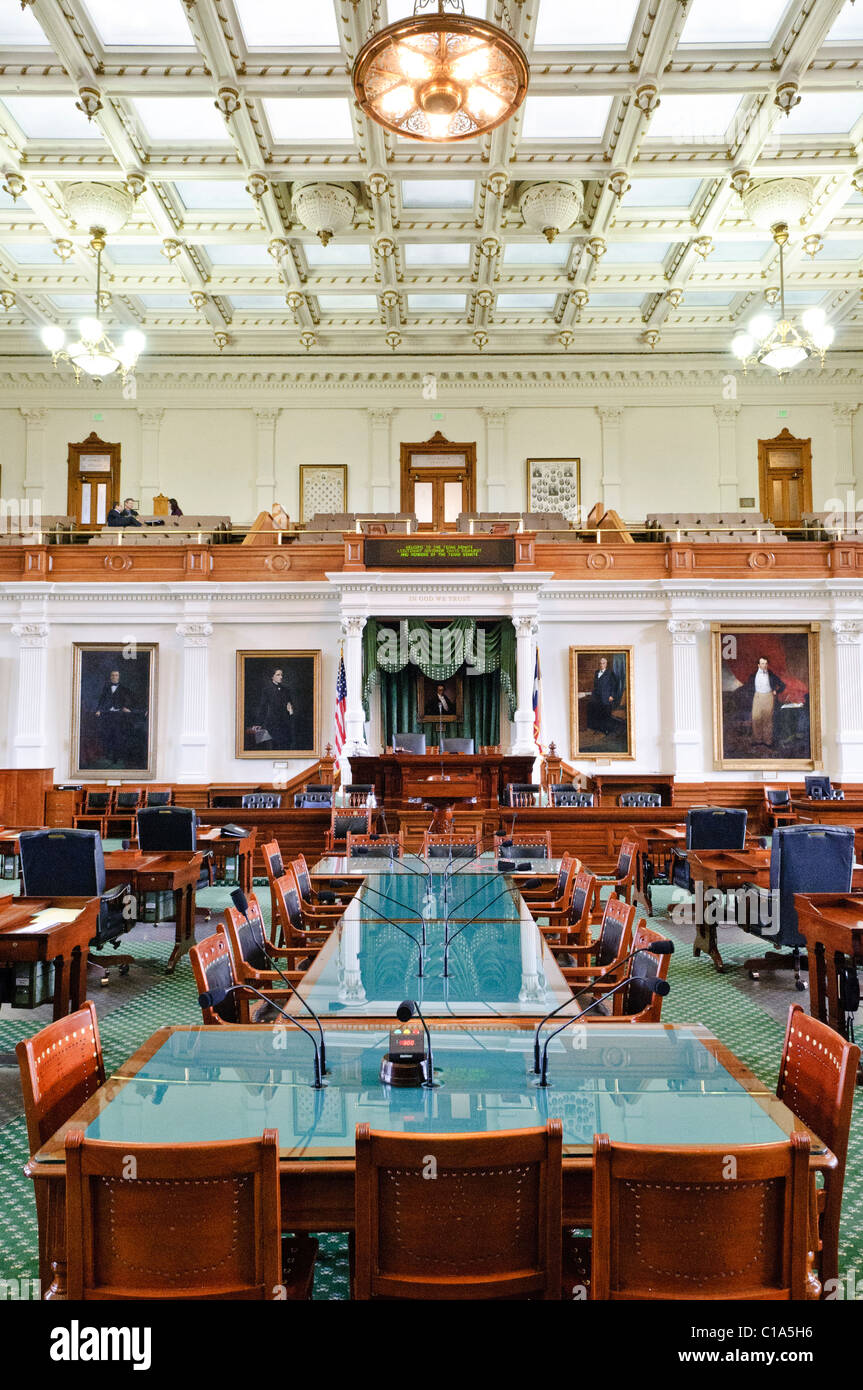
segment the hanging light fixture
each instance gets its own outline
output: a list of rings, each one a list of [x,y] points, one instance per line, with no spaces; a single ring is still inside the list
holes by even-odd
[[[41,332],[42,343],[51,353],[55,367],[62,361],[69,361],[78,383],[82,374],[98,380],[119,371],[124,382],[133,369],[145,344],[144,334],[134,328],[127,331],[120,346],[116,346],[104,330],[99,317],[102,306],[101,273],[101,258],[108,234],[118,231],[128,220],[133,206],[133,196],[120,184],[82,183],[69,184],[64,193],[67,210],[76,224],[90,229],[90,247],[96,256],[97,276],[94,316],[84,316],[78,323],[79,336],[67,344],[65,331],[57,325],[46,325]]]
[[[42,329],[41,336],[44,346],[51,352],[54,365],[67,360],[74,370],[76,382],[80,382],[82,373],[89,377],[100,380],[119,371],[123,382],[133,370],[146,344],[144,334],[134,328],[127,331],[120,346],[116,346],[107,334],[99,319],[101,286],[101,258],[106,242],[103,228],[92,228],[90,245],[97,257],[97,280],[94,317],[84,316],[78,323],[79,337],[67,344],[65,331],[57,325],[47,325]]]
[[[357,101],[370,118],[397,135],[422,141],[449,142],[474,138],[500,125],[520,107],[527,90],[529,71],[526,57],[517,42],[500,27],[465,14],[463,0],[414,0],[413,16],[385,27],[368,40],[354,63],[352,78]],[[424,15],[420,11],[433,7],[437,12]]]
[[[777,322],[766,312],[759,313],[750,323],[747,330],[736,335],[731,344],[731,350],[745,367],[754,362],[772,368],[782,377],[816,353],[823,364],[826,352],[834,339],[834,330],[827,322],[823,310],[814,305],[802,314],[800,328],[788,318],[785,305],[784,248],[790,232],[786,223],[778,223],[773,228],[774,239],[779,247],[780,287],[779,292],[780,316]]]

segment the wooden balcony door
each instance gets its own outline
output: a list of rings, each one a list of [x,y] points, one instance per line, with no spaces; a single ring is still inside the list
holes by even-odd
[[[475,510],[475,488],[476,444],[451,443],[439,432],[426,442],[401,445],[401,511],[416,513],[420,530],[435,532],[454,530],[459,512]]]
[[[797,439],[786,428],[775,439],[759,440],[759,466],[760,508],[763,515],[779,528],[792,528],[800,526],[803,513],[812,511],[811,439]]]
[[[76,530],[97,532],[105,525],[108,511],[119,497],[120,475],[120,445],[103,442],[94,432],[85,441],[68,445],[68,462],[67,513],[74,518]]]

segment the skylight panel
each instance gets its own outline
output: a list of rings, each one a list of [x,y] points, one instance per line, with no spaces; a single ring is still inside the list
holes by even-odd
[[[666,243],[613,241],[609,243],[602,263],[625,264],[648,264],[661,265],[667,256],[670,244]]]
[[[533,293],[499,292],[497,296],[497,305],[500,311],[504,313],[515,310],[543,310],[549,312],[553,311],[557,298],[555,294]]]
[[[23,209],[29,209],[30,205],[24,195],[19,195],[17,201],[8,193],[3,192],[2,187],[0,187],[0,209],[6,210]]]
[[[443,293],[417,293],[408,295],[408,307],[410,311],[431,312],[455,311],[464,312],[466,305],[466,298],[465,294]]]
[[[224,121],[211,100],[205,97],[135,97],[132,105],[147,138],[154,143],[191,143],[230,144],[230,139]]]
[[[644,299],[644,294],[638,292],[628,291],[617,293],[602,291],[598,292],[591,292],[587,309],[600,308],[622,309],[626,308],[637,309],[641,307]]]
[[[859,5],[855,6],[851,0],[847,0],[844,6],[827,35],[825,42],[829,43],[840,42],[846,42],[859,43],[863,42],[863,12]]]
[[[405,265],[409,267],[424,266],[456,266],[465,267],[469,264],[471,247],[466,243],[406,243],[403,248]]]
[[[683,307],[691,308],[704,307],[729,307],[735,297],[734,293],[686,288]]]
[[[213,267],[269,266],[275,270],[275,264],[266,247],[259,244],[207,244],[203,248]]]
[[[807,93],[804,89],[801,102],[792,111],[788,117],[781,118],[772,132],[774,138],[778,136],[780,141],[787,135],[849,134],[863,113],[863,95],[858,92],[844,91]]]
[[[289,97],[289,98],[264,98],[263,106],[274,140],[287,143],[352,142],[353,136],[349,101],[343,97]]]
[[[820,256],[820,260],[858,260],[863,254],[863,240],[857,239],[833,238],[826,240]]]
[[[233,308],[239,311],[254,311],[287,312],[284,297],[272,295],[237,294],[232,294],[228,297]]]
[[[475,185],[473,180],[440,179],[414,180],[405,179],[401,185],[403,208],[473,208],[475,196]]]
[[[412,17],[414,13],[414,0],[387,0],[387,23],[394,23],[403,19]],[[465,15],[483,19],[487,18],[487,9],[486,0],[465,0],[464,7]]]
[[[304,243],[302,248],[309,266],[324,268],[339,266],[347,266],[365,269],[371,265],[371,256],[369,247],[366,243],[332,241],[326,247],[316,240]]]
[[[719,5],[713,0],[693,0],[680,39],[680,46],[708,44],[725,47],[749,45],[769,46],[789,5],[790,0],[724,0]]]
[[[663,95],[659,106],[650,120],[646,138],[651,141],[662,139],[684,145],[696,145],[700,144],[723,145],[741,102],[740,94],[713,93],[701,95],[677,94]]]
[[[142,293],[137,296],[145,308],[157,312],[164,311],[187,310],[191,315],[193,311],[188,294],[170,293],[161,294],[153,293]]]
[[[92,314],[94,306],[94,294],[64,294],[56,293],[49,296],[49,301],[58,312],[67,312],[72,313],[76,311],[85,310]]]
[[[503,259],[506,266],[540,265],[562,268],[568,264],[571,251],[571,243],[560,239],[552,243],[544,242],[513,242],[506,245]]]
[[[71,97],[4,96],[3,104],[28,140],[78,140],[97,141],[102,140],[102,133],[97,123],[88,121],[83,112],[79,111]]]
[[[339,33],[332,0],[271,0],[234,0],[246,46],[250,49],[309,48],[339,47]]]
[[[769,250],[775,246],[771,240],[737,241],[727,240],[717,242],[709,258],[711,265],[717,263],[724,263],[745,262],[750,264],[761,262]]]
[[[115,0],[83,0],[83,6],[102,44],[107,47],[139,47],[148,49],[167,48],[194,48],[194,40],[185,16],[181,0],[146,0],[142,4],[119,3]]]
[[[628,44],[640,0],[605,0],[601,6],[582,6],[570,0],[540,0],[534,47],[624,47]]]
[[[0,11],[0,46],[50,47],[49,42],[31,10],[22,7],[13,0],[6,0]]]
[[[606,128],[612,100],[611,96],[593,95],[589,96],[528,96],[525,102],[522,132],[523,139],[532,141],[567,139],[589,141],[600,141]]]
[[[372,294],[322,293],[317,295],[319,306],[323,312],[375,312],[379,308],[377,297]]]
[[[623,208],[654,207],[688,210],[697,195],[702,181],[697,178],[691,179],[669,178],[632,178],[630,188],[623,196]]]
[[[49,242],[4,242],[2,248],[6,255],[20,265],[51,265],[60,264]]]
[[[118,265],[129,265],[133,266],[148,265],[158,265],[166,267],[170,264],[156,243],[137,244],[127,241],[119,242],[109,238],[106,254],[111,261]]]
[[[211,212],[226,209],[248,210],[253,207],[253,202],[242,181],[196,180],[179,180],[174,182],[174,187],[185,209],[189,211],[207,210]]]

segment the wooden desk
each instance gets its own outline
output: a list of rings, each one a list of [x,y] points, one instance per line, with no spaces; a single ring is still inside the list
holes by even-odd
[[[237,856],[238,862],[238,876],[239,886],[247,896],[252,892],[253,868],[253,860],[258,834],[257,827],[252,828],[242,837],[224,836],[219,826],[198,826],[197,843],[206,849],[213,852],[222,878],[225,876],[227,859]]]
[[[388,1033],[378,1022],[356,1021],[327,1025],[330,1085],[319,1093],[312,1090],[310,1043],[291,1028],[283,1034],[285,1048],[273,1049],[271,1026],[161,1027],[38,1152],[24,1170],[43,1191],[39,1203],[40,1245],[54,1280],[43,1284],[50,1298],[65,1298],[65,1134],[98,1121],[102,1127],[92,1137],[108,1138],[134,1131],[134,1142],[173,1142],[209,1138],[216,1122],[223,1138],[277,1127],[283,1224],[290,1231],[353,1231],[355,1122],[365,1117],[375,1128],[421,1128],[431,1135],[453,1130],[452,1106],[469,1112],[473,1128],[530,1127],[558,1114],[563,1118],[563,1227],[591,1225],[593,1135],[600,1131],[639,1142],[733,1142],[723,1105],[726,1096],[737,1117],[737,1142],[772,1143],[805,1126],[715,1037],[700,1025],[607,1025],[555,1051],[556,1084],[542,1101],[529,1072],[532,1021],[472,1020],[468,1029],[457,1021],[430,1020],[442,1085],[433,1108],[423,1091],[391,1093],[379,1083],[376,1052],[383,1052]],[[834,1155],[813,1134],[810,1172],[834,1168]],[[160,1086],[138,1075],[164,1045],[169,1051],[156,1065]],[[681,1131],[676,1137],[675,1108],[666,1105],[671,1083],[680,1087]],[[746,1123],[740,1128],[738,1086],[746,1095]],[[221,1070],[230,1078],[231,1108],[226,1110]],[[501,1092],[511,1105],[500,1113]],[[405,1115],[405,1099],[416,1102]]]
[[[172,892],[174,900],[175,944],[165,973],[171,974],[181,956],[187,953],[195,941],[196,887],[200,875],[203,858],[200,852],[145,853],[131,850],[111,852],[105,855],[106,882],[109,887],[129,883],[137,898],[147,892]]]
[[[686,833],[685,824],[667,824],[648,823],[628,826],[625,834],[636,840],[638,847],[634,894],[646,909],[648,915],[652,915],[651,885],[656,875],[654,861],[660,858],[664,864],[664,875],[669,883],[671,879],[670,867],[674,849],[685,847]]]
[[[479,809],[497,807],[504,799],[506,785],[511,782],[530,782],[534,759],[528,756],[499,753],[493,754],[442,754],[431,750],[425,754],[395,753],[350,757],[353,782],[373,784],[378,804],[386,804],[387,808],[403,806],[411,797],[423,796],[422,792],[407,790],[406,783],[414,786],[417,781],[442,772],[453,776],[475,779],[477,790],[468,794],[475,795]]]
[[[450,833],[453,829],[453,807],[459,803],[476,803],[480,794],[480,779],[474,772],[461,775],[456,773],[444,774],[437,773],[429,776],[406,775],[403,781],[403,794],[408,799],[418,799],[434,808],[434,814],[429,829],[434,833]]]
[[[771,850],[761,848],[739,851],[713,850],[692,850],[687,853],[690,874],[695,883],[702,882],[705,888],[714,888],[723,893],[731,891],[745,884],[753,884],[759,887],[769,887]],[[718,948],[715,922],[700,924],[696,922],[693,954],[697,957],[704,951],[709,954],[718,972],[723,973],[725,968]]]
[[[33,898],[7,896],[0,901],[0,963],[12,966],[20,962],[54,963],[53,1019],[58,1019],[79,1008],[87,997],[86,978],[89,943],[97,936],[99,904],[98,898],[67,897]],[[32,925],[34,913],[52,909],[77,911],[74,920],[45,926]]]
[[[838,893],[794,894],[799,929],[807,943],[809,967],[810,1011],[813,1016],[828,1024],[844,1037],[848,1037],[846,1018],[839,1001],[838,971],[847,964],[863,962],[863,895]]]

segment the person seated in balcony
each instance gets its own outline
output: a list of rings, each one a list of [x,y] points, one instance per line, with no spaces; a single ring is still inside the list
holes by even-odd
[[[140,527],[144,524],[138,518],[138,514],[134,507],[134,498],[123,499],[122,506],[119,501],[114,504],[108,513],[106,521],[108,527],[125,527],[129,526]]]
[[[182,516],[183,514],[176,499],[174,498],[169,498],[170,516]]]

